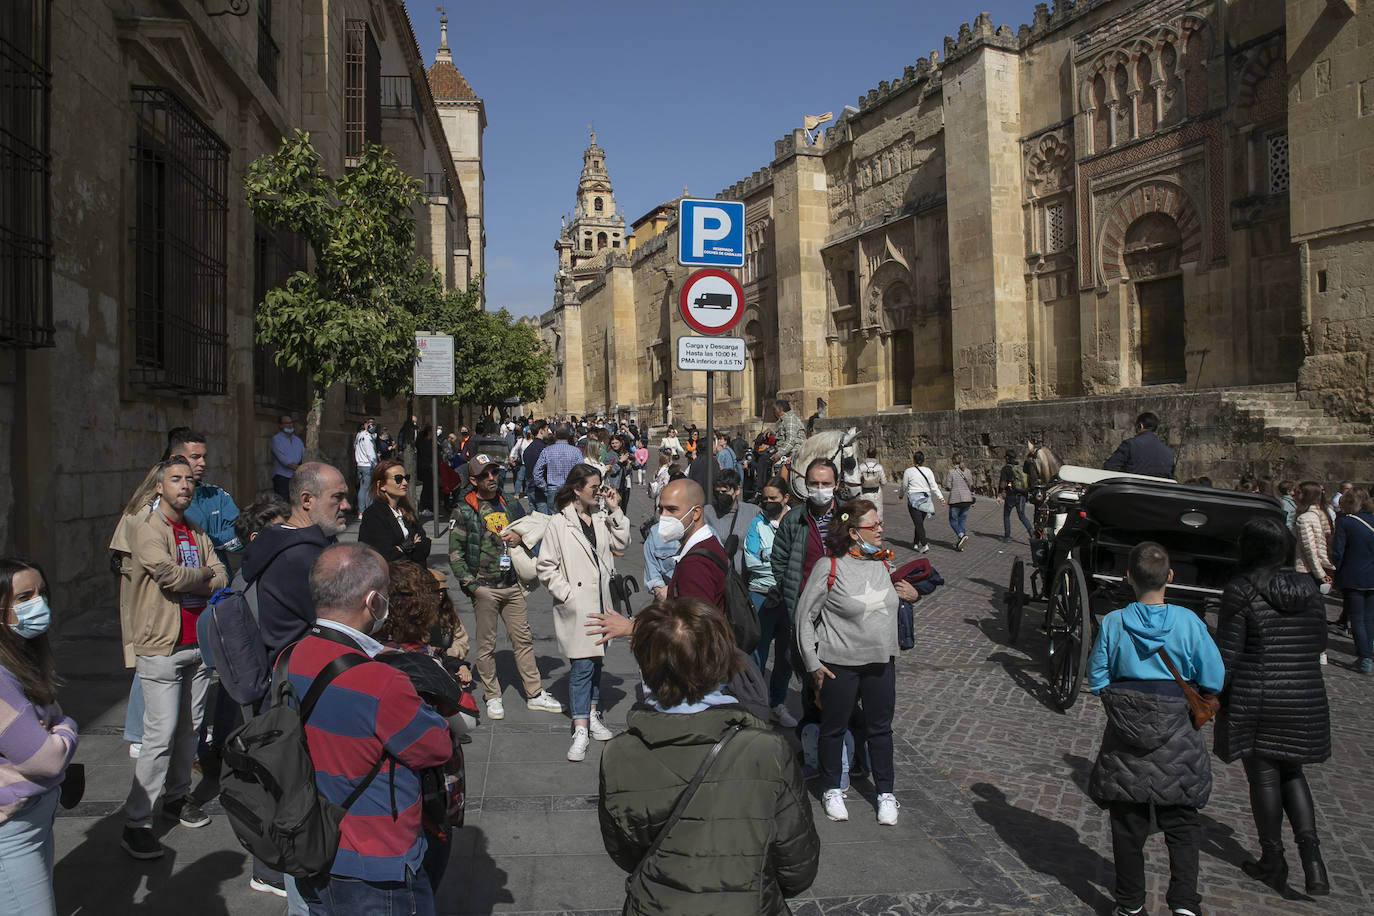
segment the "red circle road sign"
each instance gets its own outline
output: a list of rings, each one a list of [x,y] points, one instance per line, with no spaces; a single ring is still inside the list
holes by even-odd
[[[697,332],[708,335],[722,334],[732,328],[742,317],[744,293],[741,284],[732,274],[717,268],[704,268],[691,274],[683,284],[679,298],[680,312],[685,322]]]

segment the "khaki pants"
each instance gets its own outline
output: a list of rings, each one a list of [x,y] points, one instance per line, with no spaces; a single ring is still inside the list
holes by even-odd
[[[532,698],[542,693],[542,685],[532,646],[532,636],[528,625],[524,592],[519,584],[503,588],[479,586],[473,590],[473,605],[476,622],[476,649],[475,668],[486,698],[491,699],[501,697],[501,689],[497,679],[494,657],[498,617],[503,621],[513,652],[515,664],[523,684],[526,698]]]

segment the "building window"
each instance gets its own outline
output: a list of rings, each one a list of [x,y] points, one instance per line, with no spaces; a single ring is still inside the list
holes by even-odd
[[[381,139],[380,52],[367,21],[362,19],[347,19],[346,24],[345,81],[344,90],[344,153],[346,166],[355,166],[367,143],[379,143]]]
[[[133,153],[136,189],[134,332],[134,383],[189,394],[224,394],[227,389],[227,284],[228,146],[166,89],[134,86],[133,105],[137,118],[137,138]]]
[[[583,243],[584,250],[588,251],[592,250],[592,239],[588,238],[584,240],[584,245]]]
[[[288,279],[293,273],[306,267],[304,240],[297,234],[285,231],[279,231],[260,225],[255,229],[254,246],[254,308],[264,300],[269,290],[285,286]],[[308,375],[301,370],[279,365],[275,362],[275,348],[254,341],[254,401],[257,406],[284,412],[305,411],[310,405],[310,388]]]
[[[607,246],[608,240],[606,233],[602,232],[597,234],[596,241],[597,239],[597,250],[603,249]]]
[[[258,32],[257,69],[260,77],[271,92],[276,96],[277,90],[277,76],[279,49],[272,35],[272,16],[273,0],[258,0]]]
[[[1268,193],[1273,194],[1286,193],[1289,189],[1290,176],[1289,163],[1289,144],[1286,132],[1271,134],[1267,139],[1267,163]]]
[[[598,213],[603,212],[604,206],[602,197],[596,197],[593,203],[594,211]]]
[[[51,266],[53,257],[50,220],[49,92],[51,83],[49,65],[49,0],[12,0],[0,5],[0,347],[53,347]]]
[[[1044,210],[1045,216],[1045,231],[1046,251],[1051,252],[1063,251],[1067,246],[1066,217],[1066,208],[1062,202],[1047,204]]]

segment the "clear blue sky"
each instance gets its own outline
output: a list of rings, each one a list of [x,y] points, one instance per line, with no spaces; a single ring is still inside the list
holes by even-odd
[[[489,307],[536,315],[550,307],[559,216],[572,210],[589,123],[593,122],[626,224],[688,187],[693,195],[709,197],[771,161],[774,141],[800,126],[803,114],[838,113],[881,80],[899,78],[905,66],[943,47],[943,38],[983,11],[1014,30],[1033,16],[1034,0],[968,3],[879,0],[849,4],[749,0],[620,4],[531,1],[448,3],[449,37],[455,64],[485,103],[488,125],[485,135],[487,297]],[[435,1],[406,0],[422,55],[428,65],[438,44],[439,29]]]

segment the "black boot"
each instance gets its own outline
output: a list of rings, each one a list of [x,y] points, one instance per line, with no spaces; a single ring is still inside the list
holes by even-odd
[[[1297,843],[1304,873],[1307,893],[1314,896],[1328,895],[1330,891],[1328,875],[1321,856],[1318,840],[1315,835],[1305,835],[1297,838]]]
[[[1243,862],[1241,868],[1246,875],[1261,882],[1282,893],[1287,887],[1288,868],[1284,855],[1282,843],[1261,841],[1261,856],[1258,861],[1250,860]]]

